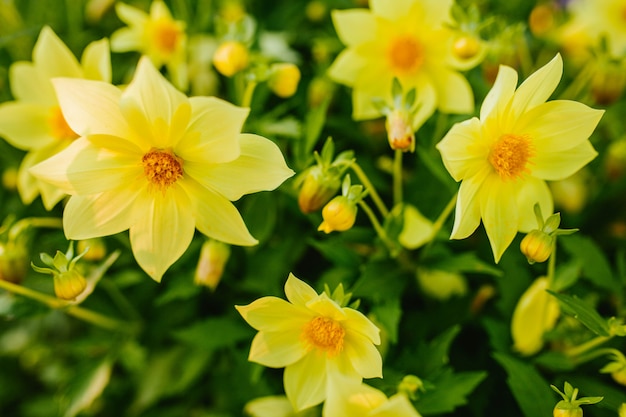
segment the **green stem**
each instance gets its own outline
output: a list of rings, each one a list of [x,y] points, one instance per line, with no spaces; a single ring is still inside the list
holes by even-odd
[[[251,105],[253,94],[257,85],[257,82],[251,80],[246,83],[241,102],[241,107],[244,107],[249,108]]]
[[[403,177],[402,169],[403,165],[402,163],[403,153],[401,150],[397,149],[395,151],[393,169],[393,190],[394,206],[401,204],[403,200],[402,177]]]
[[[433,224],[432,234],[432,238],[426,245],[422,251],[422,255],[427,252],[432,245],[435,240],[436,235],[437,235],[456,206],[457,197],[458,193],[455,193],[440,214]]]
[[[552,251],[548,262],[547,275],[547,289],[551,289],[552,285],[554,282],[556,262],[556,244],[557,238],[555,235],[552,244]]]
[[[63,226],[62,219],[58,218],[32,217],[34,218],[25,218],[18,221],[10,228],[9,235],[9,239],[15,239],[25,230],[30,227],[39,228],[45,227],[48,228],[57,228],[61,229]]]
[[[358,203],[370,220],[376,232],[379,237],[385,244],[391,253],[395,253],[395,247],[388,237],[385,231],[376,217],[373,211],[369,206],[369,205],[362,200],[361,199]]]
[[[362,184],[363,184],[383,217],[388,217],[389,211],[382,200],[374,187],[365,173],[359,165],[355,161],[349,166],[357,176]]]
[[[616,349],[612,348],[600,348],[602,349],[597,349],[593,351],[586,354],[582,354],[574,361],[578,365],[587,362],[601,356],[608,355],[613,355],[620,360],[624,360],[624,356],[621,352]]]
[[[586,65],[578,74],[566,89],[560,94],[559,99],[569,99],[573,100],[578,98],[582,90],[588,86],[590,81],[593,74],[593,70],[592,68],[595,63],[593,65],[591,64]]]
[[[577,346],[575,346],[564,351],[565,355],[572,357],[576,357],[581,355],[597,346],[602,344],[611,339],[611,336],[598,336],[594,338]]]
[[[131,333],[137,330],[125,322],[109,318],[99,313],[93,311],[44,294],[26,287],[15,284],[4,280],[0,280],[0,288],[4,289],[12,293],[21,295],[41,303],[52,309],[62,310],[72,316],[82,320],[106,329]]]

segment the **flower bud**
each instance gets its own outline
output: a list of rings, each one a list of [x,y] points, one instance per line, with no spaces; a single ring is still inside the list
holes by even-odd
[[[305,214],[317,211],[323,207],[338,191],[341,185],[340,177],[331,175],[325,175],[322,166],[316,165],[309,169],[299,192],[298,199],[298,203],[301,211]]]
[[[14,191],[17,189],[18,177],[18,170],[14,167],[9,167],[3,171],[2,176],[2,183],[3,187],[7,190]]]
[[[552,253],[554,241],[554,237],[543,231],[535,229],[528,233],[522,240],[520,244],[520,249],[527,259],[530,264],[537,262],[539,263],[544,262],[549,258]]]
[[[210,239],[205,241],[202,247],[194,277],[194,284],[201,285],[209,287],[212,291],[215,290],[220,281],[226,264],[230,255],[230,245],[216,240]]]
[[[583,412],[581,407],[573,405],[571,403],[561,400],[556,405],[553,410],[553,417],[583,417]]]
[[[328,234],[333,231],[345,231],[350,229],[354,224],[356,219],[357,209],[356,204],[345,196],[337,196],[324,206],[322,211],[323,221],[318,228],[319,231],[323,231]]]
[[[235,41],[226,41],[220,45],[213,56],[213,64],[219,72],[225,76],[230,77],[246,68],[249,62],[249,55],[248,50],[241,42]]]
[[[464,35],[457,37],[452,46],[452,50],[454,55],[458,58],[462,60],[468,60],[474,57],[479,53],[481,49],[481,45],[479,40],[475,36],[467,35]]]
[[[334,92],[334,86],[331,81],[324,77],[316,77],[311,80],[308,86],[307,93],[307,104],[309,108],[314,108],[319,106],[329,97],[331,97]]]
[[[77,243],[77,252],[81,253],[85,252],[83,259],[88,261],[92,261],[96,262],[101,260],[107,255],[106,244],[102,238],[90,238],[92,239],[80,240]]]
[[[9,241],[7,242],[0,242],[0,280],[2,280],[14,283],[20,283],[27,274],[30,262],[27,247],[18,241]]]
[[[511,331],[514,344],[514,349],[523,355],[532,355],[540,350],[544,343],[543,336],[545,332],[553,328],[560,314],[559,302],[546,291],[548,283],[548,278],[544,276],[537,278],[521,296],[515,308],[512,318]]]
[[[400,150],[404,152],[409,151],[413,152],[415,148],[415,138],[412,126],[407,112],[400,110],[392,110],[387,116],[385,125],[387,131],[388,139],[390,146],[393,150]]]
[[[282,98],[288,98],[295,94],[301,75],[299,68],[295,65],[290,63],[281,63],[277,64],[273,64],[270,70],[271,73],[268,79],[267,84],[271,91],[273,91],[278,96]]]
[[[307,5],[305,9],[305,13],[308,19],[313,22],[321,22],[327,14],[327,6],[322,1],[316,0],[311,0]]]
[[[424,391],[424,384],[421,379],[414,375],[405,375],[401,381],[398,385],[397,392],[405,394],[409,398],[416,399],[418,391]]]
[[[53,275],[55,293],[58,298],[64,300],[73,300],[85,290],[87,283],[83,275],[75,269],[71,269],[67,271],[59,273]]]
[[[543,3],[535,6],[532,10],[529,16],[528,25],[530,30],[535,36],[540,37],[549,33],[555,26],[555,15],[556,11],[555,6],[549,3]]]
[[[624,74],[624,68],[620,65],[609,62],[599,66],[592,78],[591,83],[591,91],[594,101],[601,106],[607,106],[618,100],[622,93],[626,82],[626,74]]]

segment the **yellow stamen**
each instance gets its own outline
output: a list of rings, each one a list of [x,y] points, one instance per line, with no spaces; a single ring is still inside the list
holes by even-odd
[[[340,353],[343,349],[345,332],[344,328],[336,321],[330,318],[320,316],[316,317],[305,325],[302,332],[302,338],[308,346],[327,352],[329,356],[334,356]]]
[[[529,172],[527,166],[531,159],[535,154],[533,143],[528,135],[504,134],[496,141],[491,150],[488,159],[495,170],[500,176],[504,180],[508,179],[519,178],[525,173]]]
[[[155,21],[154,34],[154,40],[158,50],[165,55],[170,55],[174,53],[178,45],[182,32],[180,28],[174,22],[166,20],[161,20],[156,22]]]
[[[59,140],[73,140],[79,137],[69,126],[66,121],[59,106],[54,106],[51,110],[48,120],[50,131],[53,137]]]
[[[164,191],[178,180],[183,174],[183,161],[170,151],[157,149],[152,149],[142,157],[142,161],[144,168],[144,173],[149,182],[160,190]]]
[[[421,43],[412,36],[404,35],[394,39],[388,50],[388,58],[393,72],[402,74],[413,73],[420,67],[424,60],[423,47]]]

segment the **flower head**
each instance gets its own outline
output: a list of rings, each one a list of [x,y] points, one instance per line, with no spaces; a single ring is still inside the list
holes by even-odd
[[[79,63],[67,46],[60,40],[50,27],[45,26],[41,31],[33,50],[33,62],[17,62],[12,65],[9,73],[11,88],[15,100],[0,104],[0,135],[12,145],[28,152],[22,161],[18,174],[18,190],[23,203],[30,204],[40,193],[45,208],[50,210],[66,195],[63,191],[34,177],[28,172],[29,168],[66,148],[78,136],[70,127],[63,116],[51,79],[57,77],[83,78],[110,82],[111,76],[110,54],[107,39],[93,42],[87,46]]]
[[[64,230],[69,239],[83,239],[114,234],[129,229],[132,249],[139,264],[152,278],[159,281],[166,269],[180,257],[190,244],[195,228],[209,237],[234,245],[253,245],[258,243],[249,233],[238,211],[231,202],[248,193],[274,189],[293,173],[286,165],[279,148],[272,142],[260,136],[239,133],[249,111],[213,97],[186,97],[165,80],[147,57],[140,60],[133,80],[124,91],[106,83],[63,78],[53,80],[64,115],[72,129],[83,135],[62,152],[31,169],[37,177],[61,188],[71,196],[64,213]]]
[[[330,77],[336,81],[353,88],[353,117],[358,120],[374,118],[382,115],[372,99],[377,98],[390,101],[392,81],[395,76],[407,90],[417,89],[417,101],[420,107],[415,117],[414,127],[418,128],[436,109],[453,113],[471,113],[473,109],[473,94],[469,83],[458,71],[466,68],[465,63],[454,54],[452,46],[455,34],[450,27],[451,20],[450,15],[451,0],[437,2],[418,0],[404,0],[391,2],[387,0],[370,0],[371,11],[360,9],[333,11],[333,21],[340,39],[347,47],[337,58],[329,70]]]
[[[546,101],[558,84],[562,71],[562,58],[558,55],[534,73],[516,89],[517,73],[511,67],[501,66],[495,84],[484,100],[479,118],[474,118],[454,125],[438,145],[445,166],[455,180],[461,182],[457,201],[454,225],[451,238],[462,239],[472,234],[482,220],[490,242],[495,260],[498,261],[518,231],[526,232],[535,228],[536,220],[533,207],[538,203],[542,212],[553,212],[553,199],[544,180],[559,180],[572,175],[595,157],[596,152],[588,139],[602,116],[603,111],[592,109],[578,102],[563,100]]]
[[[182,89],[186,89],[187,85],[186,51],[187,37],[185,31],[185,22],[173,19],[169,10],[162,0],[154,0],[151,5],[149,14],[141,10],[123,3],[116,3],[116,11],[119,17],[128,27],[121,28],[111,35],[111,48],[115,52],[137,51],[148,56],[157,67],[166,66],[176,86]]]
[[[380,343],[379,329],[361,313],[351,308],[343,307],[323,293],[318,295],[312,288],[291,274],[284,286],[288,301],[273,297],[263,297],[246,306],[235,306],[243,318],[258,331],[252,343],[249,360],[273,368],[285,367],[284,377],[285,393],[297,411],[319,404],[326,398],[330,379],[340,375],[350,381],[358,383],[364,378],[382,377],[382,358],[374,345]]]

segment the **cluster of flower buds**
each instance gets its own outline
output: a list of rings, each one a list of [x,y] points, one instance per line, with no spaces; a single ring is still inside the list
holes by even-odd
[[[556,236],[561,235],[566,235],[574,233],[579,229],[559,229],[560,221],[560,213],[553,214],[544,221],[538,204],[535,204],[534,209],[538,224],[538,229],[531,230],[522,240],[520,244],[520,250],[526,257],[530,264],[545,262],[551,255],[554,249]]]

